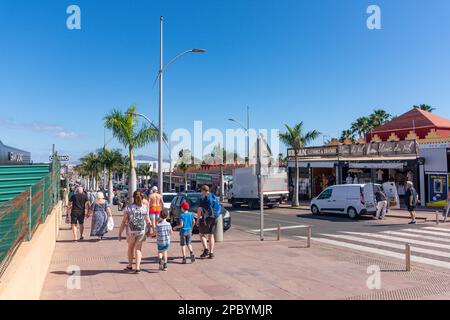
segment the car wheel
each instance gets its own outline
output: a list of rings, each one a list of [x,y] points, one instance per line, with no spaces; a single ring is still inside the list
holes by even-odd
[[[312,205],[311,207],[311,211],[313,215],[318,215],[320,214],[320,210],[319,209],[316,205]]]
[[[352,207],[348,208],[347,212],[350,219],[357,219],[359,215],[358,214],[358,213],[356,209]]]

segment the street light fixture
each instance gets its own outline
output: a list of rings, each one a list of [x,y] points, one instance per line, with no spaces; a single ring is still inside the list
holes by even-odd
[[[247,155],[246,164],[249,165],[250,146],[250,135],[249,131],[250,127],[249,122],[249,106],[247,106],[247,127],[246,127],[240,122],[232,118],[229,118],[228,120],[237,124],[243,129],[246,131],[247,135]]]
[[[163,140],[163,79],[163,74],[166,69],[173,63],[178,59],[183,56],[190,53],[201,53],[206,52],[206,50],[198,48],[191,49],[181,53],[176,56],[166,65],[164,67],[163,58],[163,18],[161,15],[160,20],[160,66],[158,74],[157,79],[159,78],[159,131],[158,154],[158,185],[162,193],[163,191],[163,178],[162,174],[163,158],[163,146],[162,148]]]

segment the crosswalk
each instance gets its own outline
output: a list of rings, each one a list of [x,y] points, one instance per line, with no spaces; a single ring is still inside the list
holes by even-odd
[[[318,242],[338,247],[404,260],[405,258],[405,244],[410,244],[411,250],[411,261],[443,268],[450,269],[450,229],[435,227],[425,227],[418,229],[408,228],[392,231],[381,231],[376,233],[343,231],[336,234],[320,233],[313,237],[312,240]],[[297,238],[306,238],[298,236]]]

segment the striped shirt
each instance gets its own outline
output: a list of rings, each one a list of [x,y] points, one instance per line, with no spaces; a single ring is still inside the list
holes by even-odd
[[[157,223],[157,244],[161,246],[169,245],[170,243],[170,238],[172,230],[171,224],[165,220],[163,220]]]

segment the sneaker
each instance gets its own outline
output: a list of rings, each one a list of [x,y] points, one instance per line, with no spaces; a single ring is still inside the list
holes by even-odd
[[[183,257],[182,260],[182,264],[186,264],[187,262],[187,261],[186,257]]]
[[[84,237],[82,236],[78,239],[81,241],[85,240],[84,239]]]
[[[167,271],[168,265],[166,261],[163,265],[163,271]]]
[[[195,254],[192,252],[191,251],[190,257],[191,263],[195,262]]]
[[[416,224],[416,221],[414,220],[408,223],[409,224]]]
[[[211,259],[215,258],[214,257],[214,253],[210,253],[208,258]]]
[[[209,250],[208,249],[204,249],[203,253],[199,256],[202,258],[204,258],[208,257],[209,253]]]

